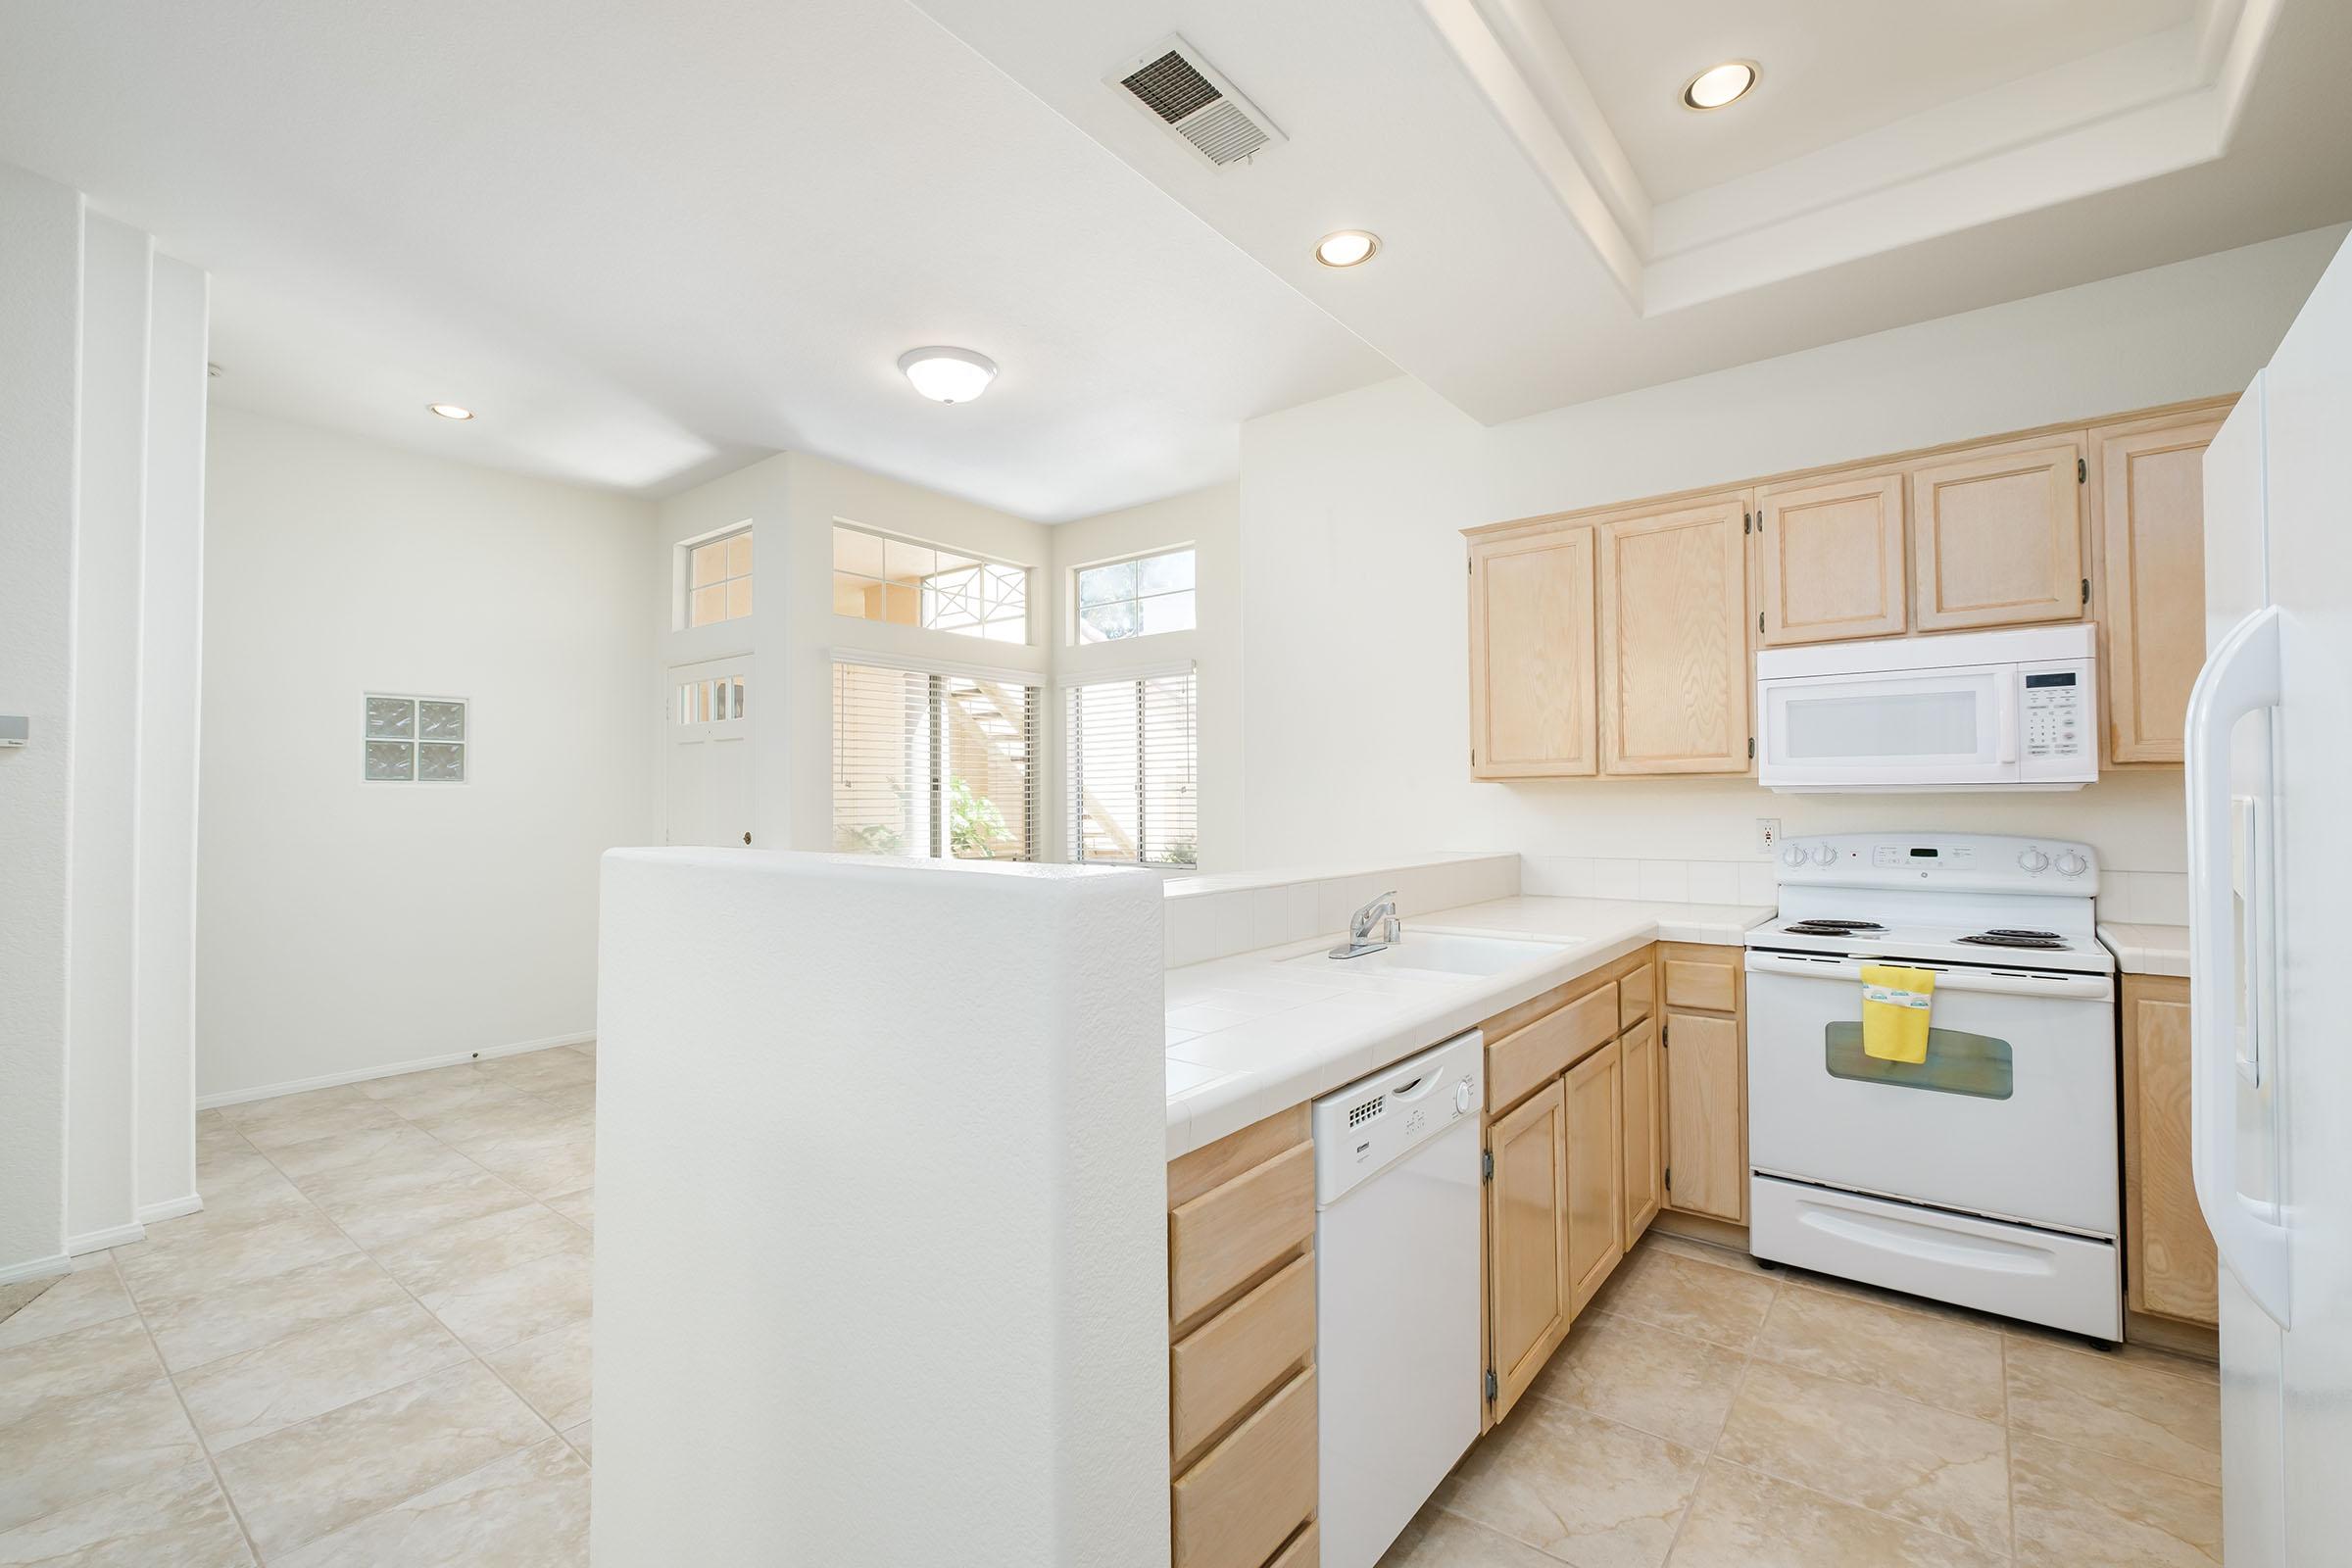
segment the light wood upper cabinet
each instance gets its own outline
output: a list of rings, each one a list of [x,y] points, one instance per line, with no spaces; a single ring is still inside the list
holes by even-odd
[[[1663,1205],[1662,1108],[1663,1087],[1657,1022],[1646,1018],[1627,1030],[1621,1040],[1621,1131],[1624,1178],[1625,1245],[1630,1248],[1642,1236]]]
[[[1593,529],[1588,525],[1473,544],[1470,555],[1470,629],[1472,776],[1482,778],[1592,775],[1597,768],[1594,694],[1594,626]]]
[[[2082,618],[2084,601],[2082,496],[2085,447],[2079,437],[2057,437],[1955,457],[1912,469],[1916,626],[1933,631]]]
[[[1762,616],[1761,641],[1772,646],[1902,634],[1906,627],[1904,479],[1900,473],[1833,478],[1766,488],[1757,495],[1758,602]]]
[[[1564,1254],[1566,1189],[1565,1104],[1562,1082],[1555,1078],[1514,1110],[1494,1120],[1489,1134],[1494,1169],[1488,1188],[1488,1249],[1491,1353],[1496,1381],[1493,1414],[1498,1421],[1528,1387],[1565,1334],[1570,1314]]]
[[[2135,1310],[2211,1326],[2218,1322],[2218,1265],[2215,1246],[2195,1197],[2190,1159],[2190,1077],[2187,981],[2159,977],[2126,976],[2123,983],[2122,1021],[2125,1127],[2126,1233],[2130,1302]]]
[[[1597,529],[1600,660],[1599,706],[1601,770],[1608,774],[1741,773],[1749,769],[1749,664],[1745,573],[1747,499],[1743,494],[1658,514],[1603,521]]]
[[[1742,1138],[1744,1122],[1741,1053],[1739,1028],[1736,1019],[1670,1010],[1665,1015],[1666,1036],[1668,1205],[1675,1209],[1743,1223],[1747,1182]]]
[[[2091,466],[2098,483],[2097,505],[2101,564],[2101,667],[2105,674],[2109,758],[2117,763],[2180,762],[2185,708],[2204,655],[2203,454],[2222,424],[2216,416],[2112,426],[2090,432]]]
[[[1614,1040],[1576,1064],[1564,1077],[1568,1290],[1571,1315],[1591,1299],[1624,1253],[1624,1167],[1620,1135],[1621,1051]]]

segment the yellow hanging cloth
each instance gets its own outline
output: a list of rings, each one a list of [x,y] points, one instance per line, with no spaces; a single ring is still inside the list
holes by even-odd
[[[1926,1060],[1935,974],[1931,969],[1880,964],[1862,966],[1864,1054],[1878,1059],[1917,1064]]]

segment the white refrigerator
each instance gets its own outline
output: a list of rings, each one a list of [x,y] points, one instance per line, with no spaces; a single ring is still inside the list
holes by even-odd
[[[2186,781],[2191,895],[2192,1149],[2197,1195],[2220,1250],[2225,1562],[2233,1568],[2352,1562],[2352,248],[2339,252],[2269,365],[2236,407],[2205,457],[2207,658],[2187,712]]]

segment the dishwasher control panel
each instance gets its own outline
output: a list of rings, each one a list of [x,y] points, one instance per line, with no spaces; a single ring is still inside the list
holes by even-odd
[[[1466,1119],[1475,1121],[1484,1101],[1484,1041],[1480,1032],[1471,1031],[1387,1067],[1313,1102],[1311,1118],[1318,1206],[1325,1206],[1430,1139]]]

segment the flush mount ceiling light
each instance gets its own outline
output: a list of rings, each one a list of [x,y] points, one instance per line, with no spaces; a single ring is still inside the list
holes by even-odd
[[[471,410],[453,403],[438,402],[427,405],[429,412],[444,418],[455,420],[469,420],[475,417]]]
[[[1725,107],[1742,97],[1755,85],[1759,75],[1758,68],[1753,62],[1736,61],[1716,66],[1698,74],[1683,89],[1681,101],[1688,108],[1703,111]]]
[[[965,403],[977,398],[986,390],[999,370],[995,363],[982,354],[966,349],[948,346],[927,346],[909,350],[899,358],[897,365],[919,394],[946,404]]]
[[[1350,268],[1366,262],[1378,251],[1380,243],[1376,235],[1366,230],[1345,229],[1326,235],[1315,247],[1315,258],[1324,266],[1335,269]]]

